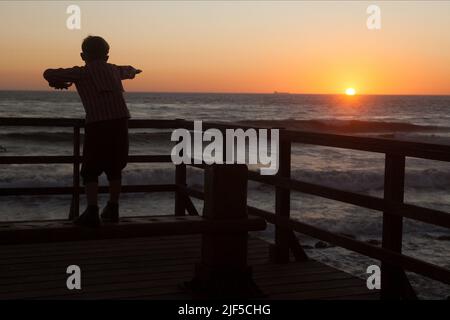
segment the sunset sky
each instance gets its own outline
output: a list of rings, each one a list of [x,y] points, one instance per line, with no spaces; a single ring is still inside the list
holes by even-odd
[[[257,2],[182,1],[158,2],[103,1],[99,2],[78,1],[18,2],[1,1],[0,6],[0,90],[47,90],[48,86],[42,77],[43,70],[50,67],[69,67],[83,64],[79,56],[81,40],[88,35],[101,35],[111,44],[110,63],[132,65],[144,71],[138,79],[124,83],[127,91],[237,92],[262,92],[285,91],[295,93],[342,93],[350,87],[362,94],[450,94],[450,2],[410,2],[406,1],[392,2],[337,2],[271,1]],[[66,7],[71,4],[80,5],[82,16],[81,30],[66,29]],[[382,30],[369,30],[366,25],[367,15],[366,10],[369,4],[377,4],[381,9]]]

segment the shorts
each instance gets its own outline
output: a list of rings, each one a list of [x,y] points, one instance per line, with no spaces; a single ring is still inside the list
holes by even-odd
[[[129,145],[128,134],[128,119],[124,119],[110,120],[86,124],[85,129],[85,133],[83,147],[83,158],[81,170],[81,175],[84,184],[91,182],[98,182],[98,178],[104,171],[109,181],[121,179],[122,170],[126,167],[128,158]]]

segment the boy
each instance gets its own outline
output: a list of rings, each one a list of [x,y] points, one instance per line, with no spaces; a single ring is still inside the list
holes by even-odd
[[[43,76],[48,82],[50,87],[57,89],[67,89],[74,83],[82,101],[86,114],[85,137],[83,145],[83,159],[81,174],[85,186],[88,206],[81,216],[74,220],[76,224],[85,226],[96,227],[100,225],[99,209],[97,204],[98,182],[98,177],[105,171],[109,182],[110,198],[101,215],[103,221],[118,222],[119,218],[119,211],[118,204],[121,186],[121,173],[127,164],[128,150],[128,120],[130,116],[123,95],[122,79],[132,79],[142,71],[129,66],[118,66],[108,63],[109,45],[103,38],[96,36],[90,36],[83,40],[81,57],[85,62],[85,66],[65,69],[49,69],[45,71]]]

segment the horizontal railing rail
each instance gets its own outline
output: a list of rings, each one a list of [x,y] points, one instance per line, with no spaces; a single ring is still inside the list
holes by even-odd
[[[0,126],[19,126],[42,127],[84,127],[85,123],[84,119],[74,118],[39,118],[11,117],[0,117]],[[172,128],[176,128],[180,127],[180,123],[184,123],[183,119],[168,120],[162,119],[131,119],[129,122],[129,128],[152,128],[157,129]]]
[[[367,256],[375,259],[384,260],[396,265],[417,273],[445,283],[450,284],[450,271],[442,267],[427,263],[415,258],[400,254],[360,241],[351,238],[344,235],[339,234],[298,221],[290,219],[279,219],[274,213],[251,206],[248,206],[249,213],[264,218],[270,223],[292,229],[298,232],[312,237],[344,248]],[[202,191],[191,188],[186,188],[186,192],[192,197],[202,200],[204,199],[204,195]]]
[[[386,200],[381,198],[333,188],[306,182],[274,176],[262,176],[255,172],[249,171],[249,180],[269,184],[273,186],[279,187],[304,193],[354,205],[378,211],[389,211],[393,214],[423,222],[443,227],[450,228],[450,214],[441,211],[404,203]]]
[[[311,144],[321,146],[333,147],[356,150],[379,153],[398,155],[409,157],[419,158],[431,160],[438,160],[448,162],[450,161],[450,145],[444,145],[400,140],[396,140],[385,138],[377,138],[324,133],[308,132],[290,130],[286,130],[284,138],[292,142],[297,143]]]
[[[81,161],[83,156],[0,156],[0,164],[71,164],[75,161]],[[171,156],[169,155],[132,155],[128,157],[128,163],[172,163]]]
[[[418,259],[360,241],[351,238],[344,235],[334,233],[302,222],[289,219],[277,218],[275,214],[259,209],[252,207],[248,207],[250,213],[265,218],[267,221],[283,227],[290,228],[298,232],[333,244],[341,247],[364,255],[376,259],[381,260],[405,269],[428,277],[450,285],[450,271],[442,267],[422,261]]]
[[[221,122],[202,122],[202,129],[216,128],[220,130],[233,129],[280,129],[283,133],[279,138],[296,143],[308,144],[326,147],[331,147],[355,150],[387,154],[385,153],[402,155],[408,157],[421,158],[431,160],[436,160],[450,162],[450,145],[435,144],[402,140],[395,140],[387,138],[378,138],[363,136],[346,135],[342,134],[313,132],[296,130],[289,130],[275,126],[271,127]],[[194,129],[193,122],[185,121],[181,121],[180,124],[184,124],[183,127],[189,129]]]
[[[24,187],[22,188],[0,188],[0,196],[8,196],[41,195],[72,195],[75,191],[79,193],[84,193],[84,188],[78,187],[79,188],[69,187]],[[126,185],[121,187],[121,192],[126,193],[134,193],[157,192],[167,192],[176,191],[176,184],[153,184],[149,185]],[[104,186],[99,186],[99,193],[109,193],[108,187]]]

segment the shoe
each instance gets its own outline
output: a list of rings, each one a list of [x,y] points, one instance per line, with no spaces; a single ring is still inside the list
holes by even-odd
[[[117,203],[114,203],[108,202],[104,209],[102,210],[101,217],[104,222],[108,222],[117,223],[119,222],[119,207]]]
[[[87,209],[80,216],[73,221],[74,224],[81,226],[89,227],[93,227],[95,228],[100,226],[99,210],[97,206],[91,205],[87,207]]]

